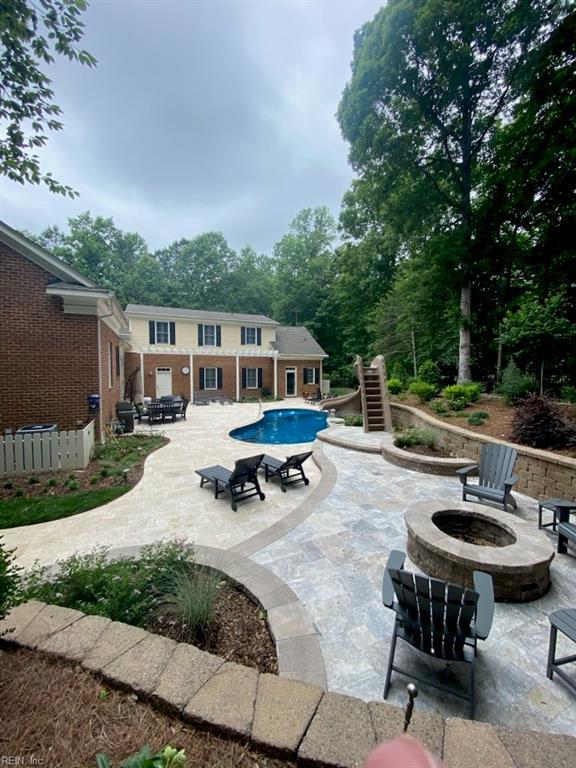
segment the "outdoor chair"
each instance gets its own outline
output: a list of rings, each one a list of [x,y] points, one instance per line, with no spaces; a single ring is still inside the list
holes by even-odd
[[[211,400],[211,396],[203,392],[194,392],[194,405],[208,405]]]
[[[323,396],[320,390],[318,389],[314,394],[310,395],[306,398],[305,397],[305,402],[311,404],[315,404],[319,402],[323,399]]]
[[[262,461],[262,466],[265,471],[265,479],[267,483],[270,477],[276,477],[280,480],[282,492],[286,492],[286,487],[291,484],[302,482],[306,485],[309,485],[309,480],[305,475],[302,464],[314,453],[311,451],[290,456],[284,461],[282,461],[268,455],[264,455]]]
[[[517,509],[517,502],[511,494],[511,488],[519,479],[513,472],[517,456],[517,450],[501,444],[490,444],[482,445],[479,463],[457,470],[461,482],[463,486],[463,500],[466,501],[468,494],[501,505],[505,511],[509,503],[513,509]],[[468,475],[477,470],[479,477],[477,485],[468,482]]]
[[[261,490],[257,475],[257,471],[264,456],[262,454],[248,458],[237,460],[233,471],[217,465],[195,471],[201,478],[201,487],[210,482],[214,484],[214,495],[216,499],[227,490],[231,493],[231,510],[236,511],[238,502],[254,496],[259,496],[263,502],[265,495]]]
[[[233,400],[228,395],[222,394],[218,394],[213,397],[213,401],[221,404],[222,405],[233,404]]]
[[[396,612],[384,690],[384,699],[388,696],[391,674],[394,671],[457,696],[469,702],[469,717],[474,718],[474,678],[478,639],[487,639],[492,624],[494,609],[494,596],[492,578],[488,573],[473,571],[474,590],[415,574],[404,570],[405,553],[394,549],[390,554],[384,574],[382,593],[383,604]],[[397,638],[402,639],[414,648],[434,658],[468,664],[470,671],[467,693],[435,683],[394,665]]]

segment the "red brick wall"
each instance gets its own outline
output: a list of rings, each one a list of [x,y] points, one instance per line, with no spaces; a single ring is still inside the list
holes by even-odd
[[[322,368],[321,360],[281,359],[278,362],[278,394],[280,398],[285,398],[285,390],[286,378],[285,374],[286,368],[292,367],[296,368],[297,395],[305,397],[315,393],[320,387],[320,383],[303,385],[303,368]]]
[[[101,384],[98,390],[101,396],[100,403],[102,425],[106,426],[115,416],[115,404],[124,398],[120,386],[120,373],[117,367],[117,350],[120,344],[118,336],[106,325],[104,321],[100,320],[100,349],[101,371]],[[111,380],[109,374],[109,360],[111,360]]]
[[[207,356],[194,356],[193,362],[194,368],[194,391],[200,392],[200,368],[211,367],[222,368],[223,387],[219,390],[208,390],[216,394],[224,394],[233,399],[236,399],[236,360],[235,356]]]
[[[14,429],[29,423],[57,423],[60,429],[73,429],[86,424],[90,419],[87,404],[87,395],[98,391],[97,320],[95,316],[63,314],[61,300],[57,297],[48,297],[45,292],[49,277],[47,272],[4,245],[0,243],[0,325],[2,332],[0,363],[0,434],[7,428]]]
[[[262,368],[262,388],[267,388],[273,395],[274,391],[274,362],[272,358],[262,357],[255,357],[243,358],[241,357],[239,361],[240,371],[239,370],[240,397],[252,397],[259,396],[260,392],[260,388],[254,389],[242,388],[242,368]]]
[[[181,372],[182,367],[189,367],[190,363],[189,355],[169,354],[144,354],[144,394],[152,398],[156,398],[156,368],[171,368],[172,374],[172,394],[178,395],[182,395],[190,399],[190,374],[186,375]]]

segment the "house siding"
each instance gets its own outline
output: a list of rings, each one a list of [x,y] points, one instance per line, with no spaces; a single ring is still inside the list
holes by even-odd
[[[174,318],[176,334],[175,346],[188,349],[198,349],[198,322],[179,318]],[[160,317],[156,318],[152,316],[145,318],[130,316],[131,341],[134,348],[149,347],[149,320],[162,320],[169,321],[169,318]],[[211,324],[221,325],[221,349],[241,349],[241,327],[249,324],[245,323],[234,323],[216,322]],[[250,327],[261,327],[262,342],[261,346],[248,345],[248,348],[269,350],[271,344],[275,339],[275,333],[274,328],[255,325]],[[169,345],[159,345],[159,349],[170,349]]]
[[[91,420],[87,404],[87,395],[98,390],[98,319],[94,316],[63,314],[61,298],[45,295],[50,274],[0,242],[0,321],[2,329],[0,391],[0,431],[17,428],[30,423],[57,423],[60,429],[73,429],[83,426]]]
[[[292,367],[296,368],[297,395],[303,397],[307,397],[315,393],[320,386],[320,382],[317,384],[303,384],[303,369],[309,367],[320,368],[320,375],[322,375],[322,359],[302,359],[294,358],[292,359],[279,359],[278,364],[278,395],[282,398],[286,398],[286,369]]]

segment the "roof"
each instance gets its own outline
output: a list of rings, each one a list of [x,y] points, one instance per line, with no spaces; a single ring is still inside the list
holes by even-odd
[[[276,348],[281,355],[286,356],[288,355],[298,357],[305,356],[328,357],[326,353],[305,327],[301,326],[280,326],[276,328]]]
[[[253,323],[260,325],[266,325],[279,326],[278,322],[266,316],[262,315],[236,313],[167,307],[163,307],[133,304],[128,304],[125,309],[126,315],[134,315],[179,318],[188,318],[192,320],[206,320],[228,322]]]
[[[2,242],[63,282],[90,288],[98,287],[93,282],[51,254],[46,250],[0,220],[0,241]]]

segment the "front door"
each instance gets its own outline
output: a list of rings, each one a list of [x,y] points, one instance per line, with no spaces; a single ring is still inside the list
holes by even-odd
[[[286,388],[285,386],[286,397],[293,397],[297,395],[296,386],[296,368],[287,368],[286,371]]]
[[[156,369],[156,398],[172,394],[172,375],[171,368],[162,367]]]

